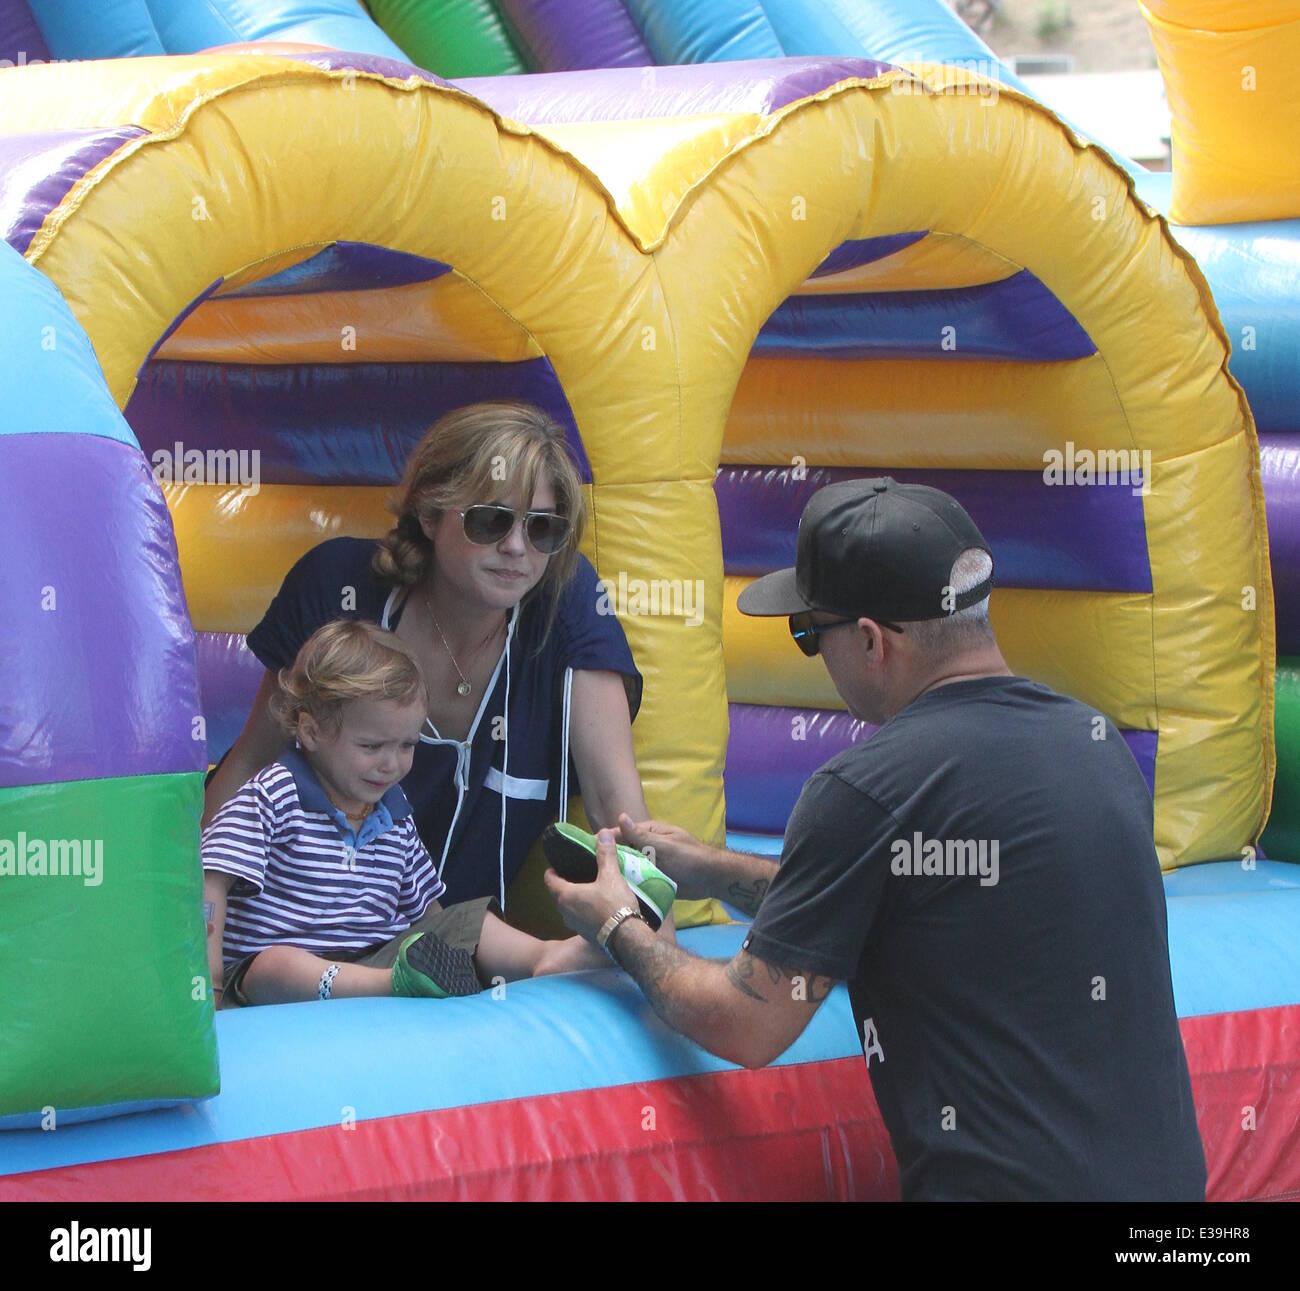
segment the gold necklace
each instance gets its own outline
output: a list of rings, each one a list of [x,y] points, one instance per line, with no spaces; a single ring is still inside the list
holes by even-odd
[[[458,664],[433,610],[427,589],[424,590],[424,597],[426,606],[452,663],[460,678],[460,682],[456,688],[459,695],[466,696],[471,693],[471,684],[460,669]]]
[[[471,684],[459,667],[451,648],[433,610],[428,591],[426,587],[423,594],[428,611],[451,661],[460,679],[459,683],[456,688],[459,695],[468,696],[472,689]],[[479,650],[497,635],[501,625],[498,625],[480,645]]]

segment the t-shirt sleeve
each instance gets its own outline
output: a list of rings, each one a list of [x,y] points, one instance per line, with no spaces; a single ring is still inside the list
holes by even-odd
[[[822,770],[809,779],[788,821],[779,869],[762,902],[744,946],[753,955],[770,963],[845,981],[854,976],[872,926],[886,896],[891,841],[900,833],[894,819],[868,795],[854,788],[833,772]]]
[[[398,915],[412,924],[423,915],[430,904],[444,894],[445,886],[439,877],[434,862],[422,842],[413,817],[407,817],[403,825],[407,850],[406,868],[398,900]]]
[[[554,628],[557,639],[556,663],[560,682],[567,667],[577,670],[612,671],[622,676],[627,694],[631,717],[635,719],[641,701],[643,681],[635,663],[622,626],[612,608],[602,612],[609,604],[609,598],[604,595],[594,568],[585,557],[580,557],[575,575],[561,593]]]
[[[276,671],[292,664],[300,648],[320,626],[339,618],[356,616],[344,610],[349,586],[353,591],[353,602],[358,591],[357,582],[367,571],[357,569],[356,546],[352,541],[335,539],[319,544],[304,554],[286,574],[280,588],[261,620],[247,636],[248,648],[267,670]]]
[[[270,844],[275,835],[277,812],[267,788],[259,775],[250,780],[219,809],[201,836],[201,860],[203,870],[214,870],[233,875],[236,881],[231,890],[234,895],[248,896],[261,894]]]

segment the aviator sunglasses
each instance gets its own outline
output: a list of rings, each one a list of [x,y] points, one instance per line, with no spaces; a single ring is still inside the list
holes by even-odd
[[[807,657],[815,657],[820,651],[819,636],[835,628],[857,623],[858,619],[840,619],[827,623],[817,624],[812,621],[811,612],[803,612],[798,614],[790,615],[788,619],[790,633],[793,640]],[[903,629],[895,624],[881,620],[876,620],[880,626],[897,633],[902,633]]]
[[[465,538],[473,544],[483,546],[495,545],[504,539],[512,530],[521,515],[512,508],[497,504],[475,504],[461,512]],[[569,518],[554,512],[544,511],[531,511],[522,514],[524,532],[528,541],[535,550],[542,554],[553,554],[565,544],[570,528]]]

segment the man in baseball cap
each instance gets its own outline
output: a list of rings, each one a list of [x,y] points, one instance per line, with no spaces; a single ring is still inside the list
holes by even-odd
[[[678,826],[619,818],[622,842],[654,848],[656,864],[677,880],[681,898],[717,896],[755,917],[741,950],[725,965],[698,958],[651,933],[621,877],[611,831],[601,831],[596,882],[569,885],[549,870],[546,879],[569,925],[589,938],[601,929],[606,950],[636,980],[661,1018],[712,1052],[750,1067],[767,1065],[794,1042],[836,983],[844,980],[879,1107],[895,1148],[903,1199],[1203,1200],[1206,1171],[1171,985],[1163,885],[1153,842],[1151,794],[1122,736],[1103,714],[1009,670],[988,621],[993,555],[972,520],[954,499],[935,489],[881,478],[832,483],[812,496],[800,520],[794,566],[759,578],[738,599],[745,614],[785,617],[802,653],[821,656],[849,712],[881,728],[833,757],[808,780],[788,822],[780,862],[706,845]]]
[[[858,654],[836,647],[823,653],[833,680],[854,715],[879,724],[926,690],[963,675],[1010,675],[988,624],[987,602],[993,585],[993,556],[974,522],[955,499],[936,489],[879,478],[844,481],[826,486],[811,497],[799,524],[795,566],[761,577],[743,591],[736,606],[750,616],[788,616],[794,642],[810,657],[820,653],[824,636],[836,628],[857,626],[868,669],[841,669],[836,663]]]

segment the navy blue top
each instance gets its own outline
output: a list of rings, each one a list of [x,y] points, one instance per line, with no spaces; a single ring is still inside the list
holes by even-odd
[[[558,815],[560,776],[563,764],[562,705],[566,670],[607,670],[622,674],[633,718],[638,711],[643,683],[616,615],[598,613],[601,587],[591,563],[581,556],[575,576],[560,593],[554,626],[542,643],[551,599],[541,592],[513,612],[507,642],[465,742],[441,738],[428,722],[402,784],[423,841],[447,885],[446,904],[504,894],[541,830]],[[318,544],[293,566],[260,623],[247,635],[249,650],[272,671],[291,665],[300,647],[321,625],[339,618],[371,620],[391,630],[399,621],[409,589],[388,587],[373,578],[370,561],[378,545],[374,540],[340,537]],[[569,793],[580,792],[570,760]]]

